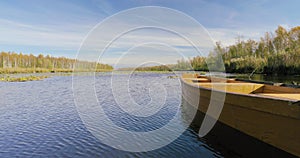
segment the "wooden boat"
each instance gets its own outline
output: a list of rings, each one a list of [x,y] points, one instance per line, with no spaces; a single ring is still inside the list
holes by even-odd
[[[210,102],[213,85],[215,86],[213,90],[226,95],[223,108],[219,118],[218,117],[218,122],[242,133],[252,138],[269,145],[294,156],[300,157],[300,88],[295,88],[280,86],[280,84],[271,84],[247,82],[236,79],[215,78],[191,74],[183,74],[181,78],[182,88],[182,95],[184,100],[190,103],[196,102],[192,99],[199,99],[198,105],[192,105],[200,112],[206,114]],[[217,87],[225,87],[225,90]]]

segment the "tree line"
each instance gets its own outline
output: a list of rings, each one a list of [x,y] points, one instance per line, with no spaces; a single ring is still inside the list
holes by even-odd
[[[241,40],[238,37],[236,44],[226,47],[221,47],[220,43],[217,43],[216,49],[218,53],[222,55],[225,66],[227,72],[242,73],[250,73],[254,71],[257,73],[274,74],[300,74],[300,26],[295,27],[288,30],[281,26],[278,26],[274,33],[267,32],[259,41],[255,41],[250,39],[246,41]]]
[[[281,26],[278,26],[274,33],[270,32],[265,33],[264,37],[262,37],[257,41],[251,39],[247,40],[242,40],[241,37],[238,37],[236,43],[232,45],[225,47],[222,46],[221,42],[217,42],[214,51],[210,52],[217,55],[210,55],[207,57],[197,56],[187,60],[182,59],[177,61],[177,64],[165,66],[149,67],[143,69],[152,70],[181,70],[185,70],[208,71],[207,63],[213,63],[216,57],[222,58],[223,60],[226,72],[231,73],[249,73],[256,72],[254,73],[275,74],[280,74],[284,75],[291,74],[300,74],[300,26],[294,27],[288,30]]]
[[[76,66],[76,70],[85,71],[104,71],[111,70],[114,68],[113,67],[107,64],[103,64],[99,63],[84,61],[76,61],[75,59],[71,59],[64,57],[53,57],[49,55],[43,56],[45,55],[40,54],[36,56],[32,54],[27,55],[27,54],[18,53],[10,52],[1,52],[0,55],[0,73],[24,73],[47,72],[72,72]]]

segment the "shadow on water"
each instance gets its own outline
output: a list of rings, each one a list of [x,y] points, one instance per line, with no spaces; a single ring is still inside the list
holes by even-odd
[[[199,139],[207,144],[211,147],[220,152],[222,156],[227,157],[234,158],[245,157],[249,158],[258,157],[278,157],[293,158],[296,157],[284,151],[274,147],[259,140],[243,133],[218,121],[210,132],[204,137]],[[200,127],[205,115],[204,113],[198,110],[193,106],[188,103],[183,97],[182,100],[182,108],[183,114],[188,114],[192,111],[197,110],[196,116],[193,118],[187,118],[190,116],[182,116],[188,119],[193,119],[190,127],[194,132],[198,133]]]
[[[300,85],[300,75],[274,75],[258,74],[254,74],[254,75],[250,77],[251,80],[258,81],[264,81],[278,83],[282,83],[294,85]],[[249,75],[250,74],[234,74],[236,75],[232,75],[232,77],[237,78],[245,79],[249,79]]]

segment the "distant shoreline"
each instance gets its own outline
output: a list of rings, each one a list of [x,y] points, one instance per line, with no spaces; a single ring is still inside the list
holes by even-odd
[[[73,69],[54,69],[36,68],[0,68],[0,74],[26,74],[43,73],[54,73],[52,74],[59,73],[73,73],[74,71]],[[109,72],[113,70],[103,69],[94,69],[96,70],[88,69],[78,69],[80,70],[75,69],[75,73],[76,72]]]
[[[54,74],[64,73],[83,72],[81,73],[88,72],[121,72],[130,72],[141,73],[145,72],[145,73],[149,72],[154,73],[165,73],[184,72],[194,72],[202,74],[210,73],[210,71],[189,70],[129,70],[131,69],[126,70],[122,70],[102,69],[75,69],[75,71],[72,69],[56,69],[32,68],[0,68],[0,75],[22,74],[41,74],[45,73]],[[256,72],[252,74],[254,74],[259,75],[278,76],[284,76],[284,74],[269,74],[258,72]],[[234,73],[236,72],[223,72],[221,73],[232,74],[237,74],[250,75],[251,73],[246,72],[244,73],[240,72]],[[291,74],[291,76],[298,76],[298,74]]]
[[[4,74],[25,73],[51,73],[62,72],[84,71],[82,72],[91,71],[109,71],[113,70],[113,67],[107,64],[103,64],[98,62],[84,61],[62,57],[54,57],[47,55],[40,54],[37,56],[30,54],[26,54],[10,52],[0,52],[0,74]]]

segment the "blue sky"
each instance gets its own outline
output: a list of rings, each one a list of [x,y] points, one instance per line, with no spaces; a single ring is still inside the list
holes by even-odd
[[[84,38],[93,27],[104,19],[120,11],[134,7],[145,6],[160,6],[175,9],[185,13],[195,19],[205,27],[210,33],[214,41],[221,41],[225,46],[234,43],[238,35],[242,35],[246,39],[250,38],[257,39],[262,36],[266,31],[274,31],[279,24],[288,28],[300,25],[300,10],[299,12],[300,1],[296,0],[289,0],[285,1],[277,0],[251,0],[247,1],[235,0],[226,1],[216,0],[189,0],[185,1],[179,0],[122,0],[118,1],[114,0],[50,0],[8,0],[6,1],[0,1],[0,44],[1,42],[0,51],[9,51],[38,54],[40,53],[49,54],[55,56],[64,56],[74,58],[79,47]]]

